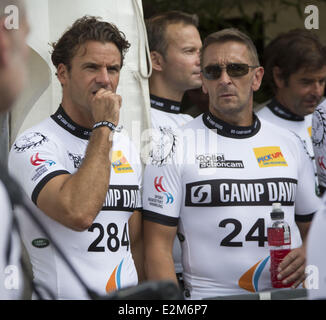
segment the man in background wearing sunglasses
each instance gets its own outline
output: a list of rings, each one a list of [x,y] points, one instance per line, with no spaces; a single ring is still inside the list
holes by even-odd
[[[185,297],[189,299],[199,299],[220,296],[242,294],[272,289],[269,270],[269,251],[267,243],[267,228],[271,222],[270,215],[273,202],[281,202],[285,215],[285,220],[290,224],[292,237],[292,250],[281,264],[278,276],[286,284],[296,288],[304,279],[305,261],[304,241],[312,214],[320,207],[320,199],[314,194],[313,167],[299,139],[294,135],[258,118],[253,112],[253,92],[259,89],[264,71],[259,63],[256,50],[250,38],[236,29],[226,29],[209,35],[204,42],[201,55],[203,90],[209,97],[209,111],[191,121],[176,133],[175,153],[166,164],[148,164],[145,170],[143,202],[144,214],[145,263],[149,279],[170,279],[176,281],[171,252],[172,244],[177,228],[182,238],[182,259],[184,271]]]
[[[259,117],[279,126],[290,130],[297,134],[304,142],[308,153],[314,163],[314,155],[311,137],[312,114],[324,95],[326,75],[326,47],[311,30],[297,29],[281,34],[271,41],[264,51],[264,55],[265,77],[266,81],[274,93],[274,97],[261,109],[256,113]]]
[[[172,146],[174,137],[169,128],[175,128],[183,125],[193,119],[190,115],[181,113],[181,102],[186,90],[200,88],[202,82],[200,76],[200,51],[202,43],[198,29],[198,17],[181,11],[168,11],[154,16],[146,20],[146,24],[152,65],[152,74],[149,80],[149,84],[151,107],[151,116],[152,126],[155,130],[153,137],[154,142],[151,154],[151,161],[160,163],[165,161],[173,150],[168,146]],[[175,266],[175,270],[180,283],[182,283],[182,275],[181,250],[179,240],[176,238],[174,242],[173,254]],[[165,148],[166,152],[162,152]]]

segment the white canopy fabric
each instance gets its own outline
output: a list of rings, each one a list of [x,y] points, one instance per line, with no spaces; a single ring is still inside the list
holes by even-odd
[[[77,19],[87,14],[100,17],[104,20],[113,23],[125,34],[127,39],[131,44],[122,69],[117,93],[122,96],[122,105],[120,122],[139,150],[141,146],[141,135],[144,129],[150,128],[148,78],[151,68],[149,60],[146,31],[144,24],[141,0],[46,0],[26,0],[27,14],[31,29],[28,41],[31,51],[28,67],[29,75],[27,86],[12,112],[10,122],[10,144],[16,139],[17,134],[39,122],[54,112],[58,107],[61,101],[61,88],[55,74],[55,69],[52,64],[50,55],[51,49],[50,43],[57,41],[66,29]]]

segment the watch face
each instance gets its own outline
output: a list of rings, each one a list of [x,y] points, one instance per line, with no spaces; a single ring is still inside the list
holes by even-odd
[[[150,152],[151,163],[157,166],[161,166],[165,165],[175,152],[176,136],[170,128],[164,128],[160,127],[159,130],[155,130],[152,136],[152,148]]]
[[[326,120],[325,115],[321,109],[316,110],[316,111],[314,115],[314,119],[313,121],[314,123],[312,129],[312,141],[314,145],[318,147],[324,143],[326,126]]]
[[[14,145],[14,150],[18,152],[24,152],[24,151],[38,146],[42,144],[49,139],[42,134],[37,132],[32,132],[23,136],[16,141]]]

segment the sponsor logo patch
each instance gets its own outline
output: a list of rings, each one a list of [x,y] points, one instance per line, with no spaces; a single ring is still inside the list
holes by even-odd
[[[32,245],[37,248],[44,248],[48,246],[49,246],[50,243],[48,239],[41,238],[37,238],[32,241]]]
[[[268,147],[263,147],[255,148],[253,149],[259,166],[260,168],[280,166],[288,166],[286,161],[281,151],[280,147],[276,146],[272,146]]]
[[[74,163],[74,168],[78,169],[81,165],[84,158],[79,154],[75,154],[68,152],[69,159],[73,161]]]
[[[317,147],[322,147],[325,139],[326,133],[326,116],[321,106],[320,106],[316,108],[314,115],[314,125],[311,131],[312,131],[311,134],[313,145]]]
[[[191,195],[191,203],[194,204],[204,204],[211,203],[212,201],[212,188],[210,184],[207,184],[203,185],[195,186],[190,189]]]
[[[40,153],[35,153],[37,154],[33,154],[30,158],[30,163],[35,167],[35,173],[32,177],[32,181],[36,182],[35,181],[37,180],[49,170],[48,168],[52,166],[56,165],[56,162],[52,160],[44,159],[38,154]]]
[[[218,154],[206,154],[198,155],[196,158],[197,161],[200,169],[207,168],[244,168],[244,165],[242,160],[226,160],[224,154],[220,154],[216,153]]]
[[[134,172],[131,166],[121,150],[117,150],[119,151],[113,151],[112,156],[112,166],[116,174],[117,173],[129,173]]]
[[[234,179],[222,179],[204,180],[187,184],[186,185],[186,191],[185,206],[196,207],[212,207],[235,206],[270,206],[275,202],[281,202],[283,206],[293,206],[296,196],[297,180],[288,178],[273,178],[269,179],[240,180]]]
[[[160,127],[159,130],[154,130],[152,138],[152,148],[149,153],[149,157],[152,165],[160,167],[165,166],[175,153],[177,139],[175,134],[172,129],[168,128],[164,128]]]
[[[324,157],[325,156],[322,156],[317,158],[318,162],[318,164],[321,170],[326,170],[326,167],[325,162],[326,164]]]
[[[37,153],[35,154],[30,157],[30,161],[33,166],[38,166],[42,164],[46,164],[50,166],[57,164],[55,163],[56,162],[52,160],[42,159],[40,158],[39,153]]]
[[[153,197],[149,197],[148,200],[150,205],[153,206],[161,208],[163,208],[163,204],[171,204],[174,202],[174,198],[172,194],[166,190],[166,189],[162,184],[163,176],[158,177],[157,175],[154,180],[154,186],[155,188],[160,194]]]
[[[41,145],[49,139],[42,134],[38,132],[31,132],[20,138],[14,143],[13,149],[17,152],[23,152],[29,149],[31,149],[37,147]]]

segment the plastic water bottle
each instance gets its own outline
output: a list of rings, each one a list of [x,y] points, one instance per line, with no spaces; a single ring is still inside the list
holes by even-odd
[[[290,228],[286,221],[284,221],[284,213],[281,207],[281,203],[273,203],[273,206],[271,214],[272,224],[267,230],[268,234],[268,243],[270,250],[270,264],[271,280],[273,288],[286,288],[290,287],[294,283],[283,284],[281,280],[276,279],[279,272],[277,270],[279,265],[283,260],[286,255],[291,251],[291,239]]]

